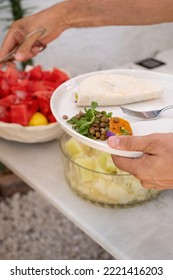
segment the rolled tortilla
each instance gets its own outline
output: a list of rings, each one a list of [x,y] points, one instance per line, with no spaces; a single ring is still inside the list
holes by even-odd
[[[151,99],[158,98],[163,94],[164,90],[161,86],[146,80],[140,79],[133,77],[124,75],[112,74],[103,74],[101,75],[95,75],[90,77],[83,80],[79,86],[77,101],[77,106],[90,106],[92,101],[96,101],[100,106],[113,106],[127,104]]]

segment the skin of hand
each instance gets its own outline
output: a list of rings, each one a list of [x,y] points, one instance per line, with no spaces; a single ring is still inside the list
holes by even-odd
[[[108,139],[108,145],[113,148],[122,150],[133,151],[142,151],[144,155],[140,158],[128,158],[112,155],[113,160],[115,165],[122,170],[129,173],[133,175],[140,180],[143,187],[148,188],[154,188],[158,190],[173,189],[173,133],[155,133],[150,135],[142,136],[113,136]]]
[[[0,51],[0,59],[4,56],[22,41],[29,33],[41,28],[45,28],[46,32],[41,38],[40,36],[38,40],[41,44],[46,45],[55,39],[64,31],[69,28],[89,27],[106,26],[129,25],[143,25],[154,24],[173,21],[173,0],[141,0],[143,1],[135,0],[66,0],[40,12],[23,18],[13,23],[8,32],[5,38]],[[38,54],[40,50],[38,46],[33,47],[34,43],[38,39],[34,36],[30,36],[21,46],[18,50],[15,56],[15,60],[24,61]]]
[[[44,45],[46,45],[60,35],[66,28],[63,23],[63,9],[61,3],[57,6],[59,7],[56,14],[54,10],[54,6],[51,7],[36,14],[29,16],[23,18],[19,20],[13,22],[5,38],[1,47],[0,54],[0,58],[2,58],[6,55],[21,42],[25,39],[28,34],[36,30],[45,28],[46,32],[40,38],[40,33],[34,34],[27,39],[21,46],[16,53],[15,59],[19,61],[24,61],[37,55],[41,51],[39,46],[32,47],[36,41]]]

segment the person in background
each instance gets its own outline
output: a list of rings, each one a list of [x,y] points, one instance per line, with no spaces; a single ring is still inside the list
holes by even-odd
[[[47,44],[57,38],[61,33],[70,28],[93,27],[106,26],[149,25],[169,22],[173,22],[173,1],[171,0],[106,0],[67,0],[61,2],[38,13],[23,18],[17,21],[13,22],[2,44],[0,52],[0,59],[26,38],[28,34],[40,29],[44,31],[42,35],[35,33],[27,38],[16,52],[15,56],[15,60],[24,61],[37,55],[41,50],[45,48]],[[116,166],[123,170],[132,174],[137,177],[145,188],[166,189],[173,189],[173,133],[163,133],[159,134],[152,134],[144,136],[113,136],[108,139],[108,144],[113,148],[131,151],[143,151],[143,157],[136,159],[126,158],[113,155],[112,157]]]

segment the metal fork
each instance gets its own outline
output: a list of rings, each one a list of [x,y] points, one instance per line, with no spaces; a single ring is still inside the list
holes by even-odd
[[[167,106],[163,108],[158,110],[144,111],[137,111],[129,109],[125,107],[120,106],[122,110],[125,114],[128,114],[136,117],[148,119],[155,119],[159,117],[161,113],[169,109],[173,108],[173,105],[168,105],[170,106]]]

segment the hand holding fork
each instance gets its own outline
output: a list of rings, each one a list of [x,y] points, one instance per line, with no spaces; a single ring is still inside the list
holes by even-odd
[[[29,38],[32,44],[33,42],[31,50],[29,49],[28,48],[28,52],[31,51],[33,57],[34,51],[37,53],[44,50],[46,47],[46,45],[42,44],[38,39],[45,34],[46,30],[44,28],[40,28],[30,33],[23,39],[20,42],[15,48],[6,55],[1,58],[0,59],[0,64],[4,64],[5,63],[14,61],[16,58],[16,53],[20,47],[21,48],[22,48],[24,43],[27,42],[27,41]],[[20,57],[17,57],[18,60],[20,60]]]

